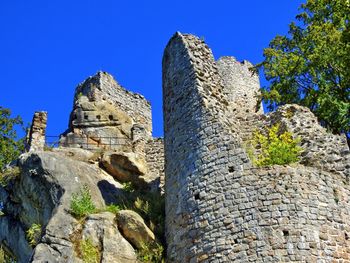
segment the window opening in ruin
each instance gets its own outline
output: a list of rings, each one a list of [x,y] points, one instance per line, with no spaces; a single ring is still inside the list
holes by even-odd
[[[200,198],[200,197],[199,193],[198,193],[194,195],[195,200],[199,200]]]
[[[109,115],[109,120],[113,120],[113,115]]]
[[[88,120],[88,115],[84,115],[84,119],[87,120]]]
[[[102,118],[100,117],[102,116],[98,115],[95,117],[99,120]]]

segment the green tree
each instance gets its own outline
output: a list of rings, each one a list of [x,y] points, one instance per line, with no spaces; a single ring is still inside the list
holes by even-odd
[[[256,69],[262,70],[266,78],[269,82],[268,86],[263,88],[262,97],[267,104],[269,109],[273,110],[280,105],[288,103],[294,103],[308,107],[314,112],[323,126],[335,133],[345,133],[350,146],[350,33],[349,25],[350,7],[350,0],[309,0],[301,6],[301,13],[296,16],[297,20],[289,25],[289,33],[285,36],[276,36],[270,43],[268,48],[264,49],[264,61],[256,65]]]
[[[18,116],[11,118],[11,111],[8,109],[0,106],[0,172],[3,170],[4,166],[10,162],[18,157],[20,153],[24,151],[24,139],[18,140],[17,135],[15,128],[16,125],[23,127],[22,119]]]

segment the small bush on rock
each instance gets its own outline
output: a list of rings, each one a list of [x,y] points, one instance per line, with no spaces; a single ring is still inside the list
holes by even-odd
[[[80,190],[78,193],[73,193],[72,195],[71,202],[70,206],[71,212],[76,218],[81,218],[86,216],[96,211],[96,208],[92,200],[90,191],[87,185],[84,185]]]
[[[132,210],[139,214],[144,220],[146,224],[155,235],[157,241],[153,242],[150,244],[145,244],[142,249],[137,252],[140,260],[144,262],[164,262],[165,257],[163,248],[162,244],[165,244],[164,232],[165,220],[165,201],[164,196],[157,192],[145,191],[141,189],[136,189],[130,184],[128,184],[132,186],[131,189],[128,186],[127,189],[123,188],[125,192],[125,197],[121,201],[120,206],[121,204],[122,209]]]
[[[11,255],[1,246],[0,247],[0,263],[16,263],[16,259]]]
[[[39,224],[34,224],[36,223],[32,224],[30,228],[26,231],[27,239],[29,243],[32,247],[35,247],[38,243],[40,240],[42,232],[42,226]]]
[[[131,183],[133,182],[126,182],[124,183],[123,184],[123,190],[127,192],[127,193],[131,193],[135,191],[135,188],[133,184]]]
[[[267,166],[277,164],[282,165],[297,162],[302,151],[302,148],[298,146],[300,139],[293,139],[292,134],[286,131],[282,133],[280,130],[280,125],[276,124],[266,130],[266,135],[262,133],[257,131],[255,132],[251,141],[251,148],[247,151],[253,162],[256,166]]]
[[[20,168],[16,166],[17,167],[12,167],[8,169],[3,172],[0,172],[0,185],[4,187],[13,179],[19,176],[21,172]]]
[[[114,214],[117,214],[121,209],[122,208],[118,205],[114,204],[109,204],[111,205],[107,205],[105,209],[105,210]]]
[[[153,242],[148,244],[143,244],[141,248],[137,251],[138,259],[142,262],[162,263],[166,262],[165,261],[163,255],[163,253],[164,249],[162,245],[157,242]]]
[[[95,247],[90,239],[86,239],[88,240],[82,240],[80,244],[80,250],[82,259],[84,263],[98,263],[100,262],[100,258],[101,256],[98,247]]]

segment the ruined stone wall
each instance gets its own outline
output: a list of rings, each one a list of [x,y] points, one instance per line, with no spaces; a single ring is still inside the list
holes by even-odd
[[[155,178],[155,181],[153,185],[155,186],[156,190],[160,190],[163,194],[164,192],[164,143],[163,138],[152,138],[152,139],[148,141],[145,147],[145,156],[148,168],[148,172],[150,175],[150,177]]]
[[[258,95],[260,95],[260,84],[258,75],[254,73],[251,69],[253,66],[251,63],[245,60],[242,62],[237,61],[234,57],[225,56],[220,58],[217,62],[218,69],[223,83],[223,93],[228,101],[229,102],[229,106],[234,113],[236,118],[249,115],[253,113],[263,113],[263,109],[261,103],[262,102],[258,103]]]
[[[40,151],[44,150],[45,142],[46,131],[47,119],[47,112],[43,111],[39,111],[34,114],[32,121],[31,127],[29,131],[29,134],[27,134],[27,151]]]
[[[300,162],[306,166],[316,167],[329,172],[341,174],[345,178],[350,178],[350,154],[345,135],[337,135],[330,133],[323,127],[319,125],[316,116],[307,108],[293,104],[279,107],[276,111],[265,115],[261,114],[249,115],[244,119],[239,119],[240,135],[244,144],[248,144],[251,139],[255,131],[264,132],[269,127],[275,124],[279,124],[281,132],[288,131],[292,133],[293,137],[300,140],[300,145],[303,150],[301,157]]]
[[[317,167],[323,170],[340,174],[345,178],[350,178],[350,154],[345,135],[336,135],[329,132],[323,127],[319,125],[316,117],[309,109],[298,105],[286,105],[281,107],[275,112],[268,115],[268,120],[271,124],[276,123],[280,123],[281,127],[291,132],[293,135],[301,140],[300,145],[303,149],[301,161],[305,166]]]
[[[151,108],[149,103],[143,96],[126,90],[115,81],[112,76],[104,72],[99,72],[94,76],[90,77],[77,87],[75,93],[73,107],[70,117],[69,124],[69,128],[61,137],[59,145],[69,147],[79,147],[89,149],[109,149],[127,151],[132,150],[133,146],[134,136],[133,131],[139,130],[143,130],[144,140],[150,139],[152,135],[152,129]]]
[[[149,102],[141,95],[127,90],[120,85],[111,75],[105,72],[100,71],[96,75],[91,77],[86,80],[76,88],[75,96],[75,100],[80,96],[84,95],[88,96],[89,100],[94,101],[105,101],[124,112],[132,118],[133,122],[144,126],[151,135],[152,131],[152,125],[151,106]]]
[[[294,166],[275,166],[267,168],[256,168],[248,169],[241,175],[233,177],[228,184],[225,202],[227,206],[227,217],[221,221],[227,225],[227,231],[220,234],[226,237],[226,243],[234,240],[225,252],[220,254],[218,262],[347,262],[350,252],[349,195],[349,185],[343,176],[300,165]]]
[[[347,262],[350,256],[349,243],[349,229],[350,187],[348,182],[349,172],[349,149],[343,137],[327,133],[318,123],[312,113],[304,108],[294,105],[287,105],[268,115],[263,115],[252,110],[257,100],[244,94],[254,95],[258,85],[253,76],[249,79],[240,79],[242,66],[233,67],[231,58],[220,59],[217,66],[208,47],[203,42],[194,36],[177,33],[169,42],[165,50],[163,60],[163,92],[165,144],[166,237],[168,246],[167,257],[170,262]],[[279,122],[283,130],[291,131],[295,137],[300,136],[304,152],[300,164],[289,166],[274,166],[266,168],[253,168],[245,153],[244,145],[251,137],[255,129],[261,130]],[[238,84],[231,84],[238,79]]]

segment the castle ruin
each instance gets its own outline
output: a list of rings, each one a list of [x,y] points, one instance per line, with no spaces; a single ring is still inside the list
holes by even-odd
[[[309,109],[296,105],[284,105],[276,111],[265,115],[259,98],[260,85],[258,76],[251,71],[252,64],[247,61],[240,62],[232,57],[223,57],[215,61],[211,50],[202,40],[193,35],[176,33],[170,40],[165,49],[163,59],[163,92],[164,138],[152,138],[151,104],[142,96],[125,90],[108,73],[99,72],[79,85],[76,90],[68,130],[60,137],[60,146],[109,151],[136,155],[145,161],[150,182],[156,182],[165,193],[166,203],[166,224],[167,262],[350,262],[350,189],[349,185],[350,167],[350,153],[345,137],[331,134],[318,124],[317,119]],[[278,123],[283,130],[291,132],[293,136],[301,138],[300,145],[303,149],[300,161],[292,165],[275,165],[267,167],[255,167],[247,154],[246,146],[255,130],[260,130]],[[46,113],[35,113],[30,143],[33,150],[42,150],[46,123]],[[165,171],[165,185],[163,189],[164,173]]]
[[[267,115],[263,115],[256,96],[259,89],[258,77],[248,69],[251,65],[247,62],[240,63],[231,57],[225,57],[215,61],[209,47],[200,39],[192,35],[176,33],[170,40],[164,52],[163,61],[163,98],[164,102],[166,221],[167,257],[169,262],[349,262],[350,207],[349,196],[350,155],[345,137],[330,134],[318,124],[316,118],[308,109],[295,105],[286,105]],[[304,151],[299,164],[258,168],[253,166],[247,155],[244,145],[256,129],[270,126],[275,123],[280,123],[285,129],[302,138],[301,145]]]

